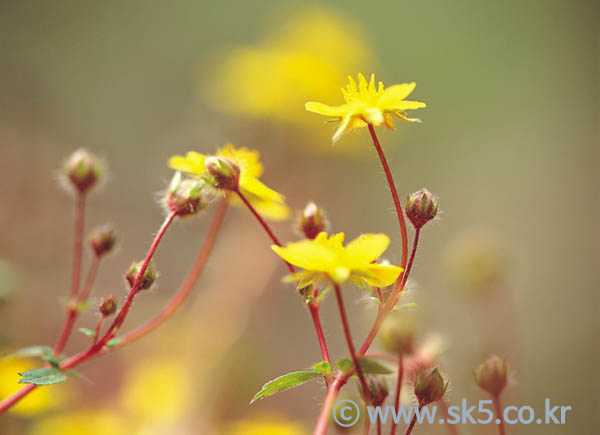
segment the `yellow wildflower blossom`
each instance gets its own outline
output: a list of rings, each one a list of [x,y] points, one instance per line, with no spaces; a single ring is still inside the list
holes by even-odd
[[[284,220],[290,215],[290,211],[285,202],[285,196],[266,186],[259,179],[263,172],[263,167],[259,159],[260,155],[258,151],[250,150],[246,147],[236,148],[231,144],[227,144],[216,152],[215,156],[228,159],[239,168],[238,185],[241,192],[252,204],[261,215],[274,220]],[[204,155],[190,150],[185,156],[176,155],[170,158],[168,163],[170,168],[198,176],[204,176],[207,172],[206,165],[207,161],[211,156]],[[241,199],[231,195],[231,202],[238,205],[242,204]]]
[[[297,242],[288,243],[285,247],[272,246],[273,250],[286,261],[306,270],[307,273],[300,274],[305,283],[309,283],[320,277],[325,276],[340,284],[349,279],[361,286],[365,283],[375,286],[387,286],[393,284],[403,269],[397,266],[377,264],[373,262],[388,248],[390,238],[383,234],[364,234],[353,240],[344,247],[344,232],[329,236],[323,231],[313,241],[308,239]]]
[[[226,433],[228,435],[306,435],[308,432],[298,423],[287,421],[278,417],[264,417],[250,420],[243,420],[232,423]]]
[[[365,127],[369,124],[377,126],[381,125],[390,130],[394,130],[393,115],[405,121],[412,122],[421,122],[417,118],[407,118],[405,110],[412,110],[426,107],[425,103],[417,101],[404,100],[414,89],[416,85],[414,82],[394,85],[385,89],[381,80],[376,87],[374,74],[372,74],[369,83],[361,73],[358,73],[358,85],[352,77],[348,77],[349,83],[342,91],[346,103],[338,106],[331,106],[316,102],[308,102],[305,106],[307,111],[331,117],[341,122],[333,137],[335,143],[342,135],[351,129]]]

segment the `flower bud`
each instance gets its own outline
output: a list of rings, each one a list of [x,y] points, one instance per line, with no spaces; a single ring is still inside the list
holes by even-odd
[[[307,239],[315,239],[319,233],[325,231],[328,226],[327,214],[313,202],[309,202],[303,210],[297,221],[297,228]]]
[[[441,399],[445,393],[448,383],[445,383],[437,368],[426,370],[419,370],[416,375],[414,381],[414,392],[420,406],[426,406],[429,404]]]
[[[405,203],[405,210],[406,214],[416,229],[419,229],[429,221],[433,219],[436,215],[438,210],[438,198],[433,196],[427,189],[423,188],[418,191],[407,196]]]
[[[102,315],[106,317],[113,315],[116,312],[117,308],[117,303],[115,298],[111,295],[103,297],[99,306],[99,310]]]
[[[502,392],[506,386],[508,381],[508,375],[509,367],[506,361],[495,355],[493,355],[485,361],[473,372],[476,384],[482,389],[490,394],[494,397],[498,397]]]
[[[222,156],[210,156],[205,161],[205,167],[208,173],[211,177],[211,183],[214,188],[232,191],[238,190],[240,170],[239,166],[230,159]]]
[[[389,394],[389,390],[387,384],[383,378],[375,376],[371,376],[367,378],[367,385],[369,390],[371,401],[372,406],[381,406],[385,401]],[[361,395],[363,395],[363,399],[365,399],[362,390],[361,391]]]
[[[203,194],[203,190],[205,185],[203,181],[191,178],[183,179],[180,172],[176,172],[171,181],[165,200],[165,205],[168,210],[175,213],[180,217],[189,216],[195,214],[206,206],[207,202]]]
[[[113,248],[116,243],[116,238],[113,231],[112,227],[108,226],[104,226],[98,228],[93,231],[89,239],[89,244],[92,249],[97,257],[100,257],[110,252]]]
[[[149,289],[153,284],[156,279],[157,275],[156,271],[151,263],[149,264],[145,271],[138,288],[137,291]],[[128,271],[126,275],[126,279],[131,287],[133,287],[143,263],[144,262],[138,261],[140,262],[133,262]]]
[[[385,351],[398,355],[410,354],[414,352],[415,346],[415,327],[412,321],[408,319],[406,315],[391,315],[386,318],[381,327],[379,335],[379,342]]]
[[[76,151],[69,157],[64,166],[64,171],[70,182],[80,193],[84,193],[94,186],[101,176],[103,171],[103,164],[97,157],[83,149],[80,149]]]

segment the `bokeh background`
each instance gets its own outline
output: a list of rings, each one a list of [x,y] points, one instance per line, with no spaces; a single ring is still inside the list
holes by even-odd
[[[81,146],[107,159],[110,177],[89,201],[87,228],[111,221],[119,234],[119,250],[103,264],[94,295],[113,293],[122,300],[127,292],[121,276],[131,261],[142,257],[164,214],[155,200],[172,175],[165,163],[169,156],[192,149],[209,153],[227,141],[261,150],[266,169],[264,180],[284,193],[296,210],[312,199],[327,209],[333,231],[344,231],[350,239],[363,232],[386,232],[394,240],[387,258],[398,262],[400,237],[385,182],[366,130],[346,136],[333,147],[329,139],[335,127],[302,109],[307,99],[339,104],[346,74],[373,73],[387,84],[416,80],[414,99],[428,102],[428,108],[414,113],[424,121],[422,125],[399,125],[396,132],[380,132],[400,191],[406,194],[424,186],[441,197],[441,217],[425,228],[407,300],[416,301],[420,340],[435,334],[442,338],[440,364],[451,381],[450,401],[486,399],[473,383],[470,370],[490,352],[507,357],[516,373],[504,402],[543,411],[544,398],[572,407],[564,426],[510,426],[509,434],[593,434],[598,426],[598,269],[596,220],[598,216],[598,3],[593,1],[365,1],[293,2],[113,1],[2,1],[0,5],[0,349],[54,343],[65,315],[59,299],[67,293],[71,258],[72,198],[55,182],[64,157]],[[325,391],[318,381],[248,406],[249,400],[265,381],[292,370],[306,368],[321,358],[310,319],[293,287],[280,281],[285,269],[269,249],[268,239],[245,209],[231,209],[213,255],[190,300],[165,326],[136,344],[83,366],[82,371],[92,382],[76,380],[40,391],[0,420],[0,434],[298,434],[311,432]],[[204,216],[174,225],[155,257],[161,275],[156,289],[140,296],[124,327],[131,327],[154,315],[176,289],[199,246],[213,210]],[[375,312],[358,289],[345,289],[356,342],[364,338]],[[323,304],[323,321],[333,355],[347,355],[333,298]],[[4,397],[16,388],[16,372],[36,366],[36,361],[9,358],[0,361],[0,392]],[[285,240],[298,238],[291,221],[274,225]],[[460,434],[495,434],[496,427],[464,426]],[[87,337],[76,333],[67,349],[70,354],[86,346]],[[78,326],[95,325],[95,314],[84,314]],[[445,433],[437,424],[416,433]],[[348,384],[345,395],[356,397],[356,387]]]

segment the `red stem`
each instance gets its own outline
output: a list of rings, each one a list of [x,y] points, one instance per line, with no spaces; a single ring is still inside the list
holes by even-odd
[[[96,327],[95,331],[95,335],[93,340],[94,344],[98,339],[100,335],[100,331],[105,318],[105,317],[106,316],[102,315]]]
[[[29,384],[14,393],[0,402],[0,414],[5,412],[17,403],[37,387],[35,385]]]
[[[330,362],[330,359],[318,311],[319,307],[317,302],[313,300],[308,304],[311,315],[321,350],[324,361]],[[239,189],[235,193],[237,194],[246,206],[252,213],[267,233],[276,246],[283,246],[268,224],[256,210],[247,198],[243,195]],[[295,267],[291,264],[284,260],[283,261],[292,274],[296,272]]]
[[[101,257],[94,255],[84,285],[80,294],[78,298],[78,304],[87,301],[91,293],[95,279],[99,266]]]
[[[73,325],[77,316],[77,300],[80,282],[83,245],[84,219],[85,213],[85,204],[86,194],[77,191],[75,201],[75,212],[73,252],[72,273],[67,316],[64,327],[54,348],[54,355],[57,356],[63,351],[71,331]]]
[[[398,370],[397,383],[394,402],[394,408],[398,413],[399,408],[403,378],[403,356],[400,354],[398,357]],[[395,420],[391,419],[393,420],[390,433],[391,435],[395,435],[396,433],[397,424]]]
[[[412,432],[415,426],[417,419],[417,417],[416,412],[415,414],[412,418],[410,423],[405,433],[405,435],[410,435]],[[419,409],[421,409],[420,407]]]
[[[206,237],[188,274],[178,290],[169,302],[156,316],[140,326],[122,336],[122,341],[116,346],[105,351],[113,350],[135,341],[148,334],[168,319],[179,307],[186,299],[195,285],[214,246],[228,207],[228,200],[225,198],[220,201],[219,207],[213,219]]]
[[[495,397],[493,397],[493,398],[496,414],[496,418],[500,420],[500,424],[496,425],[498,426],[499,435],[505,435],[505,430],[503,417],[502,412],[502,408],[501,401],[499,395]]]
[[[366,403],[370,405],[370,392],[364,375],[360,366],[358,358],[353,342],[347,317],[340,286],[336,282],[332,282],[334,287],[339,310],[342,322],[344,333],[350,354],[362,388]]]

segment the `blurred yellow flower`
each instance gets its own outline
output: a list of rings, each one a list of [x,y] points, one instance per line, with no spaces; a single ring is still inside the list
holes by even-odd
[[[55,408],[64,403],[66,395],[64,385],[55,385],[37,388],[15,406],[11,408],[9,412],[25,417],[37,414],[41,412]],[[5,398],[23,387],[23,384],[18,384],[18,381],[23,378],[17,374],[32,369],[39,367],[30,359],[13,356],[0,358],[0,397]]]
[[[226,430],[226,435],[307,435],[308,433],[302,426],[297,423],[287,421],[280,418],[269,418],[265,417],[263,418],[248,420],[244,420],[232,423],[227,432]]]
[[[191,391],[185,377],[186,369],[182,363],[174,360],[157,358],[152,360],[136,360],[135,366],[130,372],[130,378],[126,381],[122,391],[121,401],[129,416],[136,418],[140,421],[162,422],[173,421],[183,416],[188,410],[186,405],[190,401]]]
[[[309,273],[299,273],[299,277],[307,284],[324,275],[338,283],[342,283],[348,279],[361,286],[365,283],[375,286],[384,286],[391,285],[397,278],[402,271],[401,267],[373,263],[387,248],[389,244],[389,237],[383,234],[364,234],[351,241],[347,246],[343,247],[344,233],[339,233],[328,237],[326,233],[322,232],[313,240],[308,239],[297,242],[288,243],[284,248],[272,244],[272,249],[281,257],[288,262],[306,270]]]
[[[216,70],[207,84],[210,100],[216,108],[229,113],[273,118],[294,122],[303,122],[307,120],[297,108],[309,98],[334,98],[336,83],[343,79],[347,71],[355,70],[373,62],[364,32],[358,24],[335,11],[314,7],[295,8],[290,16],[280,18],[271,32],[259,44],[231,49],[222,57]]]
[[[290,211],[285,202],[285,196],[266,186],[259,179],[263,172],[263,167],[259,159],[260,155],[258,151],[250,150],[246,147],[236,148],[231,144],[227,144],[217,151],[215,156],[229,158],[239,169],[239,188],[241,192],[252,204],[262,216],[275,220],[283,220],[290,216]],[[206,171],[205,163],[209,156],[192,151],[183,156],[177,155],[170,158],[168,164],[173,169],[182,171],[197,176],[205,175]],[[231,202],[238,205],[242,205],[241,199],[231,195]]]
[[[39,420],[34,424],[29,433],[31,435],[48,435],[52,434],[63,435],[104,435],[108,434],[115,435],[129,435],[133,433],[126,418],[122,417],[115,412],[111,412],[102,410],[86,410],[60,414]]]
[[[325,104],[316,102],[309,102],[305,104],[305,110],[330,117],[341,122],[333,137],[333,143],[340,139],[341,135],[354,128],[366,127],[369,123],[376,126],[382,125],[389,130],[394,130],[393,115],[405,121],[412,122],[421,122],[415,118],[407,118],[405,110],[412,110],[426,107],[425,103],[417,101],[404,100],[414,89],[416,85],[414,82],[395,85],[385,88],[381,80],[376,86],[374,74],[372,74],[369,83],[361,73],[358,73],[358,87],[355,80],[349,75],[348,79],[349,83],[342,91],[346,103],[338,106],[329,106]]]

